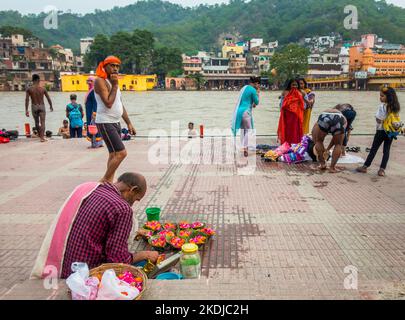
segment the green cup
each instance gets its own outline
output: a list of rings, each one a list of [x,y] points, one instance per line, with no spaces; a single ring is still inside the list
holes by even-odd
[[[160,221],[160,217],[161,209],[156,207],[152,207],[154,208],[148,208],[146,209],[146,213],[148,221],[148,222],[153,221]]]

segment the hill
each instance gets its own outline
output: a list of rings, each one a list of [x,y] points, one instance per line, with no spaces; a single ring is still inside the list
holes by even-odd
[[[278,40],[282,43],[296,42],[303,37],[327,34],[331,32],[339,32],[348,40],[356,40],[363,33],[374,33],[394,43],[405,43],[405,9],[388,4],[384,1],[364,0],[351,0],[350,4],[358,8],[360,25],[358,30],[345,30],[343,23],[345,16],[344,10],[348,0],[252,0],[248,2],[241,0],[231,0],[230,4],[214,5],[202,5],[192,8],[185,8],[179,5],[157,0],[146,0],[124,7],[118,7],[105,11],[97,10],[93,13],[84,15],[65,13],[59,14],[59,26],[57,30],[47,30],[42,26],[46,14],[32,15],[22,15],[15,11],[0,11],[0,26],[12,25],[27,29],[50,45],[57,43],[78,50],[80,38],[100,34],[112,35],[118,31],[131,31],[135,29],[143,29],[151,31],[155,36],[158,44],[173,47],[178,47],[187,52],[203,49],[209,50],[217,46],[218,39],[224,34],[238,35],[242,38],[259,37],[267,41]]]

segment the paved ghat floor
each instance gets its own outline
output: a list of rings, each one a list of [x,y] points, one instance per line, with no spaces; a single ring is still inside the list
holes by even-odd
[[[264,163],[258,158],[254,175],[240,175],[238,170],[243,169],[243,162],[238,159],[239,164],[210,164],[211,157],[222,145],[205,147],[204,164],[152,164],[147,160],[151,144],[141,138],[127,143],[129,155],[118,172],[133,171],[141,172],[148,178],[149,190],[142,202],[134,206],[139,225],[145,221],[144,209],[155,204],[163,207],[162,220],[205,220],[219,232],[203,252],[203,276],[201,280],[193,281],[162,282],[152,281],[145,299],[325,299],[405,299],[405,140],[402,136],[394,145],[386,179],[376,177],[378,166],[373,166],[368,175],[354,173],[355,165],[346,165],[347,171],[334,175],[316,171],[310,163],[293,166],[276,163]],[[1,165],[0,170],[0,296],[4,299],[29,298],[67,298],[63,282],[58,292],[44,290],[42,282],[27,281],[43,239],[56,213],[70,192],[80,183],[99,179],[104,171],[107,154],[106,149],[88,150],[86,140],[55,140],[42,144],[35,140],[23,139],[19,142],[0,146]],[[372,137],[354,137],[351,144],[361,146],[363,150],[371,144]],[[130,243],[132,250],[143,249],[143,242]],[[355,284],[356,273],[358,288],[353,291],[344,288]],[[378,154],[375,164],[379,163],[382,155]],[[258,141],[271,144],[271,139]]]

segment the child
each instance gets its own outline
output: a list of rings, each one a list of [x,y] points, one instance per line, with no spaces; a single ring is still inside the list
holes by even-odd
[[[66,110],[66,115],[70,122],[70,137],[73,138],[82,138],[83,136],[83,127],[84,121],[83,123],[84,112],[82,106],[76,103],[78,97],[74,94],[70,95],[71,103],[67,105]]]
[[[384,178],[386,169],[388,162],[390,153],[390,149],[394,138],[389,136],[389,135],[384,129],[384,120],[391,114],[399,114],[400,110],[400,105],[396,93],[394,89],[390,87],[385,87],[381,89],[380,98],[381,104],[378,110],[376,115],[377,129],[371,150],[365,163],[362,167],[357,168],[357,172],[366,173],[368,168],[370,167],[379,148],[384,142],[383,153],[383,157],[382,161],[378,175]]]
[[[195,137],[197,136],[197,132],[194,128],[194,123],[190,122],[188,125],[188,138],[190,138],[190,139]]]
[[[59,128],[58,136],[62,136],[64,140],[65,139],[69,139],[70,137],[70,133],[69,124],[68,120],[63,120],[63,126]]]

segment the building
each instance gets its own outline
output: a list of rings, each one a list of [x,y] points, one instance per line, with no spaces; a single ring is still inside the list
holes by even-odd
[[[89,38],[84,38],[80,39],[80,52],[81,56],[84,56],[89,50],[91,46],[94,42],[94,38],[88,37]]]
[[[236,54],[237,55],[243,55],[245,51],[245,48],[242,42],[241,44],[243,45],[238,45],[234,43],[232,43],[226,42],[222,48],[222,58],[228,58],[232,55]]]
[[[144,91],[151,90],[156,87],[157,83],[157,75],[120,75],[119,86],[122,91]],[[60,77],[62,91],[67,92],[88,91],[87,81],[88,77],[95,75],[85,74],[61,73],[61,79]]]
[[[71,49],[65,48],[67,49],[64,48],[60,45],[55,45],[50,47],[51,51],[53,51],[55,55],[55,59],[53,61],[53,66],[54,70],[59,71],[74,71],[75,62],[74,57],[73,51]]]
[[[201,73],[203,69],[202,59],[198,57],[189,57],[185,55],[183,55],[183,65],[184,75],[191,75],[199,73]]]
[[[382,54],[374,52],[372,49],[368,48],[364,49],[365,48],[357,46],[350,48],[350,73],[361,72],[367,72],[373,75],[378,76],[394,76],[401,75],[405,74],[405,54],[399,52],[396,54],[392,53],[388,54]]]
[[[204,64],[203,67],[203,73],[204,75],[215,74],[228,74],[229,72],[229,59],[227,58],[211,58],[208,64]]]
[[[0,38],[0,61],[3,59],[10,59],[11,55],[12,47],[12,42],[11,38]]]
[[[374,48],[378,41],[378,36],[375,34],[367,34],[361,36],[361,43],[364,48]]]
[[[246,63],[247,65],[246,59],[243,55],[233,54],[232,54],[229,59],[229,73],[232,74],[241,74],[246,73]]]
[[[250,41],[250,50],[256,47],[260,47],[263,43],[264,42],[263,39],[259,39],[256,38],[252,39]]]

